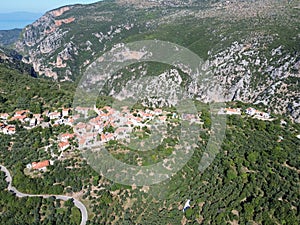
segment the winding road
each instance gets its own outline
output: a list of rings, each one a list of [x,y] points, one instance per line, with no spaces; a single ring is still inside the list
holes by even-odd
[[[1,165],[0,166],[0,170],[4,172],[6,175],[6,181],[8,182],[8,186],[7,190],[12,192],[18,197],[22,198],[23,197],[39,197],[48,198],[53,196],[54,197],[57,199],[59,199],[65,201],[72,199],[74,203],[74,204],[81,212],[81,221],[80,225],[85,225],[87,221],[88,217],[87,209],[86,208],[82,202],[71,197],[62,195],[42,195],[36,194],[38,195],[31,194],[27,194],[20,192],[14,187],[12,185],[12,178],[10,173],[6,167]]]

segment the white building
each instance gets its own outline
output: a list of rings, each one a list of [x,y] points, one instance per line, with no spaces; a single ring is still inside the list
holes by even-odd
[[[60,119],[61,117],[61,113],[57,112],[50,112],[52,113],[48,113],[50,114],[48,115],[51,120],[54,119]]]
[[[16,133],[16,129],[15,126],[11,125],[7,125],[9,126],[4,127],[3,132],[4,134],[8,134],[11,135]]]
[[[0,116],[1,119],[6,120],[8,119],[9,115],[8,113],[1,113]]]
[[[35,118],[31,118],[33,119],[30,119],[29,125],[32,126],[36,126],[37,122],[37,119]]]
[[[63,109],[62,112],[62,116],[64,117],[68,117],[69,115],[70,110],[68,109]]]
[[[251,108],[247,108],[246,110],[246,114],[251,115],[249,116],[254,116],[254,115],[258,118],[268,119],[270,118],[270,114],[265,112],[260,111],[250,107]]]
[[[255,115],[256,111],[256,109],[249,107],[251,108],[247,108],[246,110],[246,114],[250,115],[251,116]]]

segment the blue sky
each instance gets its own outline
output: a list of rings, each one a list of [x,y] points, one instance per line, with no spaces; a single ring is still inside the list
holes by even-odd
[[[86,4],[96,2],[100,0],[5,0],[1,2],[0,13],[18,12],[21,11],[34,12],[43,13],[47,11],[61,6],[79,3]]]

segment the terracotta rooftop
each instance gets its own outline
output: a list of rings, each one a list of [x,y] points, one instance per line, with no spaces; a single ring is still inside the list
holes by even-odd
[[[69,142],[61,142],[58,144],[59,148],[63,148],[67,146],[69,146]]]
[[[19,110],[21,111],[17,111],[16,110],[15,115],[19,116],[18,115],[20,116],[23,115],[30,112],[28,111],[30,110]]]
[[[49,161],[47,160],[40,162],[36,163],[38,162],[33,162],[32,164],[32,168],[35,169],[39,169],[49,166]]]
[[[69,139],[74,137],[75,135],[76,134],[65,133],[63,134],[61,134],[61,138],[64,138]]]

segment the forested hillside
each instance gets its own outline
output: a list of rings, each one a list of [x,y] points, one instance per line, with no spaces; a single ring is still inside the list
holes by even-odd
[[[15,196],[10,192],[6,191],[7,185],[8,185],[5,180],[5,174],[0,170],[0,210],[1,208],[0,220],[2,224],[11,225],[22,224],[27,225],[34,224],[49,225],[47,224],[73,225],[77,225],[80,220],[80,214],[78,210],[71,201],[65,202],[51,198],[45,199],[37,197],[33,198],[24,198],[20,199]]]
[[[85,74],[87,67],[104,53],[123,44],[146,40],[159,40],[174,43],[187,48],[198,55],[203,61],[207,61],[209,70],[214,76],[212,86],[221,85],[222,93],[226,101],[234,100],[257,104],[262,103],[267,106],[269,111],[286,115],[299,122],[300,118],[299,97],[300,44],[299,35],[299,3],[295,1],[262,0],[254,1],[141,1],[129,1],[117,0],[115,1],[103,1],[88,5],[72,5],[49,11],[33,24],[28,26],[23,30],[20,38],[15,44],[14,48],[24,56],[23,61],[31,64],[36,72],[43,76],[60,81],[77,81]],[[123,86],[136,81],[141,75],[146,76],[158,71],[145,67],[141,68],[139,77],[132,74],[119,74],[118,85]],[[207,98],[207,87],[200,84],[196,86],[192,83],[185,84],[190,96],[197,96],[200,101]],[[157,76],[170,70],[166,66]],[[113,77],[108,83],[116,83]],[[102,78],[100,73],[95,79]],[[109,95],[118,94],[112,91]]]
[[[8,168],[13,178],[12,184],[21,192],[35,194],[66,195],[78,200],[86,206],[88,213],[87,225],[110,224],[174,225],[201,224],[267,224],[300,225],[300,34],[299,1],[257,0],[253,1],[193,0],[107,0],[87,5],[72,5],[49,11],[35,22],[23,29],[18,40],[9,46],[0,48],[0,164]],[[81,214],[71,201],[61,202],[53,198],[18,198],[8,191],[4,173],[0,172],[0,224],[46,224],[79,224]],[[175,52],[182,46],[197,56],[197,62],[211,77],[205,77],[201,71],[194,77],[192,64],[175,66],[163,62],[147,61],[147,56],[157,54],[145,43],[137,49],[128,47],[124,54],[110,54],[115,61],[126,62],[126,55],[130,60],[140,57],[141,61],[136,61],[120,69],[107,78],[97,70],[93,71],[93,61],[103,62],[103,54],[112,50],[118,51],[131,42],[147,40],[162,41],[176,45]],[[136,182],[121,184],[95,168],[109,165],[100,158],[85,154],[84,146],[100,154],[104,152],[131,168],[146,168],[159,163],[166,165],[164,169],[171,171],[176,159],[169,165],[169,156],[184,154],[190,149],[194,150],[189,159],[177,173],[164,174],[168,179],[149,185]],[[186,105],[180,112],[169,98],[163,99],[154,94],[159,92],[165,92],[193,105]],[[115,171],[118,177],[127,177],[129,171],[118,168],[104,168],[108,171]],[[157,130],[161,141],[154,147],[148,141]],[[103,80],[103,89],[93,97],[92,86]],[[193,134],[193,138],[181,142],[181,137]],[[149,178],[160,177],[161,173],[149,173]],[[209,99],[211,91],[222,98]],[[39,162],[47,162],[43,168],[34,168]],[[11,33],[0,33],[8,37],[16,35],[17,31]],[[139,79],[146,78],[146,86],[140,85]],[[132,103],[132,99],[137,95],[144,98]],[[132,140],[141,144],[135,148],[130,145]],[[218,143],[216,136],[222,133],[222,139]],[[208,143],[213,143],[211,151],[207,151]],[[89,148],[99,143],[101,149]],[[178,86],[185,94],[178,95]],[[162,47],[158,53],[169,52]],[[143,149],[148,143],[153,149]],[[141,169],[136,176],[144,175]],[[180,152],[182,145],[187,151]]]
[[[22,74],[17,70],[14,70],[4,65],[0,65],[0,112],[12,112],[16,109],[29,109],[36,113],[40,113],[44,110],[49,109],[52,107],[57,108],[65,106],[70,107],[72,103],[73,94],[75,89],[73,84],[69,83],[57,83],[49,80],[39,79],[30,76],[28,73]]]
[[[22,124],[18,124],[17,133],[13,136],[0,134],[1,163],[10,169],[14,178],[13,183],[19,190],[28,193],[71,194],[82,200],[88,208],[89,216],[89,224],[107,224],[115,222],[125,224],[220,224],[233,223],[246,224],[250,222],[260,224],[299,224],[299,181],[300,157],[299,153],[300,139],[296,137],[300,132],[300,126],[274,113],[275,121],[264,121],[249,117],[244,114],[227,117],[226,135],[220,150],[212,164],[202,174],[199,170],[199,163],[204,154],[209,137],[211,118],[206,108],[200,107],[201,119],[205,123],[200,125],[201,130],[194,154],[188,163],[172,178],[156,185],[136,187],[117,184],[96,173],[83,158],[75,143],[72,148],[63,152],[64,158],[52,157],[52,153],[59,154],[58,146],[50,143],[58,139],[60,134],[73,131],[71,127],[62,125],[45,128],[37,127],[29,130],[25,129]],[[21,97],[25,91],[32,91],[47,103],[41,107],[53,107],[60,106],[60,102],[68,103],[70,97],[69,92],[58,88],[56,83],[40,80],[5,69],[4,73],[11,82],[5,82],[7,88],[15,92],[15,97]],[[138,152],[125,148],[122,144],[115,141],[108,142],[106,146],[113,156],[126,163],[135,164],[142,159],[145,164],[157,162],[170,153],[177,139],[173,136],[166,141],[168,147],[160,146],[155,150],[150,152]],[[28,173],[25,168],[29,162],[53,159],[55,163],[47,168],[47,172]],[[48,220],[53,220],[52,215],[59,213],[59,209],[55,212],[51,204],[56,204],[36,199],[28,208],[46,204],[52,207]],[[183,205],[187,199],[191,199],[191,207],[182,213]],[[249,106],[239,102],[231,103],[231,107],[240,107],[244,109]],[[22,206],[15,203],[8,211],[12,212]],[[27,211],[19,211],[20,219],[25,216]],[[1,198],[2,202],[11,201],[12,196],[8,198]],[[36,215],[43,215],[44,210],[49,210],[44,207]],[[6,101],[13,101],[13,97],[8,97]],[[55,85],[53,89],[48,89],[50,84]],[[13,102],[6,106],[18,104]],[[36,101],[30,99],[29,104]],[[47,151],[44,150],[51,144]],[[31,221],[28,217],[25,221]]]

